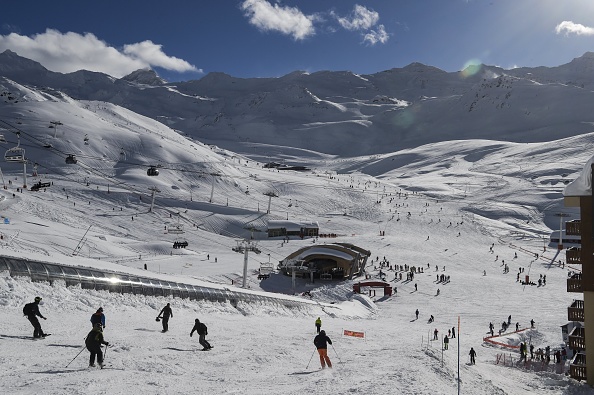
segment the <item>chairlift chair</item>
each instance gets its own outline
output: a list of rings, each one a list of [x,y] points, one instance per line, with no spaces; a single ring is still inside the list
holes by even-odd
[[[24,149],[17,146],[18,147],[11,148],[6,151],[4,157],[5,161],[12,162],[23,162],[25,159],[25,151]]]
[[[70,154],[66,157],[65,162],[67,164],[76,164],[77,162],[77,160],[75,156],[76,155]]]
[[[159,175],[159,171],[155,166],[151,166],[147,171],[147,175],[150,176],[157,176]]]

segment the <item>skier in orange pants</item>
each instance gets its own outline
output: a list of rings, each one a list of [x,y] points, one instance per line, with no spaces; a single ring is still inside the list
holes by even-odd
[[[327,366],[332,369],[332,364],[327,354],[327,343],[332,344],[331,340],[326,334],[324,330],[321,330],[319,334],[314,338],[314,344],[316,347],[319,354],[320,360],[321,365],[323,370]]]

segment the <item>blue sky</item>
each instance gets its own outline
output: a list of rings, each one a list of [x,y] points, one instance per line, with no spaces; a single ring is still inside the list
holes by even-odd
[[[222,72],[238,77],[278,77],[293,71],[346,70],[361,74],[368,74],[419,62],[448,71],[461,71],[469,61],[510,68],[520,66],[557,66],[594,49],[594,0],[284,0],[142,0],[104,0],[96,2],[62,0],[46,1],[23,0],[4,3],[0,15],[0,52],[8,49],[39,62],[50,70],[64,72],[87,69],[120,77],[140,68],[151,67],[169,81],[198,79],[210,72]]]

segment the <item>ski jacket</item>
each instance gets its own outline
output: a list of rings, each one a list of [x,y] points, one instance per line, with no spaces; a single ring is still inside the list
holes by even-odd
[[[98,311],[92,315],[90,319],[90,320],[93,326],[97,323],[100,323],[104,329],[105,327],[105,316],[102,312]]]
[[[199,335],[203,336],[202,335],[206,336],[208,334],[206,325],[200,322],[196,322],[190,334],[191,337],[194,331],[196,331]]]
[[[320,318],[318,318],[317,320],[316,318],[315,325],[317,326],[321,326],[322,323]]]
[[[315,337],[313,342],[317,349],[327,349],[327,343],[332,344],[332,342],[330,338],[324,334],[320,333]]]
[[[104,339],[102,330],[99,328],[93,328],[89,333],[86,338],[85,340],[85,344],[87,348],[96,348],[101,347],[102,344],[108,344]]]
[[[166,319],[170,317],[173,317],[173,315],[171,307],[165,306],[161,311],[159,314],[159,316],[161,316]]]
[[[42,318],[46,318],[41,315],[41,314],[39,310],[38,303],[36,302],[32,302],[25,305],[23,311],[27,317],[34,318],[32,317],[38,316]]]

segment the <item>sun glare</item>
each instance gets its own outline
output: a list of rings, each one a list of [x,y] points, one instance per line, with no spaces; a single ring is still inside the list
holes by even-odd
[[[465,63],[461,73],[464,78],[474,75],[480,71],[482,64],[480,60],[476,59],[470,59]]]

